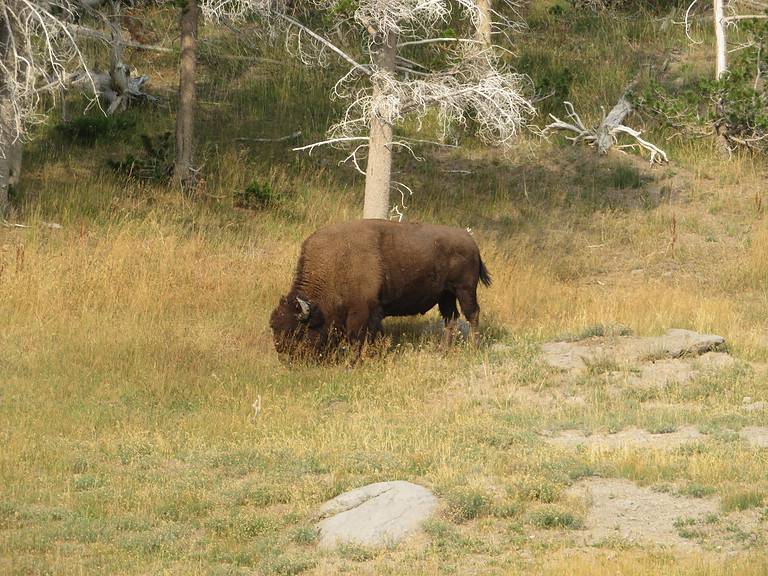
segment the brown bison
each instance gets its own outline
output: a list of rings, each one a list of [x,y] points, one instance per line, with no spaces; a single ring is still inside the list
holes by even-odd
[[[489,287],[491,278],[481,259],[476,243],[467,231],[445,226],[415,223],[401,223],[382,220],[360,220],[328,226],[314,233],[304,241],[291,290],[281,300],[269,319],[278,353],[291,353],[300,349],[321,352],[340,343],[344,339],[358,346],[358,354],[366,341],[371,341],[383,331],[381,325],[383,317],[424,314],[437,304],[445,322],[444,345],[448,345],[458,316],[457,299],[470,326],[472,341],[476,342],[479,313],[476,291],[479,280]]]

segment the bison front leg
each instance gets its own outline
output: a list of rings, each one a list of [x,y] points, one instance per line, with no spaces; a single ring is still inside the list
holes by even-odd
[[[346,332],[347,338],[352,345],[356,347],[356,360],[360,359],[368,343],[373,341],[381,332],[381,322],[383,315],[379,307],[375,305],[363,305],[350,309],[347,316],[346,327]]]

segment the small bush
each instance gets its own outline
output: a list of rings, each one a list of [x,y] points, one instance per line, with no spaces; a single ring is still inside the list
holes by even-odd
[[[680,494],[697,498],[703,498],[712,494],[716,491],[713,488],[696,483],[691,483],[679,491]]]
[[[76,476],[73,482],[73,487],[75,491],[85,491],[97,488],[103,485],[103,482],[101,478],[91,475],[84,474]]]
[[[516,487],[519,499],[544,503],[552,503],[560,496],[560,488],[548,480],[540,479],[537,480],[531,479],[521,483]]]
[[[539,528],[546,529],[555,529],[559,528],[574,529],[579,529],[582,525],[582,521],[574,514],[558,506],[553,506],[544,506],[533,511],[529,514],[528,521],[533,525]]]
[[[241,518],[236,524],[236,530],[239,536],[244,539],[252,538],[256,536],[260,536],[276,530],[276,524],[272,519],[259,516]]]
[[[474,519],[488,512],[491,499],[485,494],[475,490],[468,489],[450,495],[448,499],[448,515],[454,521],[459,523]]]
[[[542,112],[547,113],[554,112],[554,108],[564,101],[569,99],[571,88],[575,78],[574,74],[568,66],[555,62],[548,52],[524,49],[517,60],[516,67],[519,72],[528,75],[532,80],[537,92],[543,96],[550,96],[541,101]]]
[[[319,536],[319,530],[313,526],[301,526],[296,528],[292,535],[293,542],[303,545],[307,545],[316,542]]]
[[[243,190],[236,193],[234,201],[236,207],[255,210],[262,210],[275,207],[281,203],[281,197],[272,187],[270,183],[254,180]]]

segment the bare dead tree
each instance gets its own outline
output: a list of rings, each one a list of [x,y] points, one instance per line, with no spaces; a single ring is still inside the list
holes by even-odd
[[[40,111],[41,98],[45,94],[57,95],[64,89],[78,71],[87,72],[86,62],[68,25],[72,22],[79,5],[69,0],[56,0],[45,2],[38,2],[31,0],[2,0],[0,4],[0,212],[7,210],[9,182],[17,175],[21,155],[18,148],[29,127],[45,117]]]
[[[98,71],[92,70],[81,75],[72,82],[73,85],[90,93],[101,102],[104,112],[109,115],[125,110],[131,102],[140,101],[157,102],[156,98],[144,91],[144,86],[149,80],[148,75],[132,76],[132,69],[123,60],[124,49],[129,46],[146,50],[169,52],[173,50],[159,46],[146,45],[125,40],[121,28],[122,17],[121,4],[118,0],[91,0],[91,4],[86,5],[85,12],[101,23],[107,32],[95,29],[79,24],[70,24],[69,29],[78,37],[99,40],[110,49],[110,65],[108,70]],[[109,5],[109,15],[95,9],[105,4]]]
[[[363,218],[380,218],[389,214],[389,192],[392,160],[391,153],[391,145],[393,133],[393,126],[380,115],[372,115],[370,122],[370,132],[368,144],[369,157],[366,169],[366,176]],[[388,81],[395,73],[397,42],[397,35],[392,33],[383,39],[374,56],[374,63],[378,71],[371,79],[373,101],[379,101],[387,97],[388,91],[387,87]],[[387,194],[380,193],[386,188]]]
[[[329,51],[336,54],[352,66],[335,87],[334,96],[350,101],[343,118],[329,129],[329,139],[294,149],[311,151],[319,145],[341,145],[355,142],[356,146],[348,158],[358,171],[366,175],[364,218],[386,218],[390,216],[390,193],[397,190],[403,199],[412,191],[406,185],[391,178],[392,152],[396,146],[413,152],[406,139],[394,137],[395,127],[410,117],[420,122],[431,110],[435,109],[444,137],[452,126],[466,124],[466,111],[471,109],[478,126],[478,134],[485,142],[508,144],[535,110],[523,93],[524,78],[506,70],[477,36],[477,28],[484,23],[478,0],[359,0],[354,11],[346,21],[336,23],[350,31],[348,38],[359,38],[370,61],[366,64],[357,62],[345,51],[295,20],[290,22],[299,54],[306,62],[312,59],[312,50],[323,58]],[[397,51],[408,46],[426,46],[438,42],[451,46],[451,60],[446,70],[433,71],[414,60],[402,58]],[[442,38],[432,34],[455,13],[462,14],[474,30],[471,38]],[[316,6],[338,16],[343,13],[340,0],[312,0]],[[367,169],[360,169],[359,155],[367,150]],[[401,204],[392,210],[402,218]]]
[[[259,16],[269,29],[286,28],[290,48],[304,63],[325,65],[333,55],[351,67],[337,84],[333,96],[351,101],[343,118],[331,127],[328,139],[293,149],[313,151],[317,146],[355,144],[348,158],[359,172],[366,175],[365,217],[388,218],[390,190],[398,190],[404,197],[411,192],[406,185],[391,179],[392,149],[397,146],[412,151],[407,141],[394,137],[395,126],[409,117],[421,121],[430,110],[436,109],[444,136],[452,125],[466,124],[465,111],[471,109],[479,127],[478,133],[483,140],[503,144],[510,142],[520,127],[535,111],[522,92],[526,78],[505,70],[474,32],[469,38],[437,37],[433,33],[457,14],[462,15],[477,31],[483,18],[480,0],[359,0],[351,5],[343,0],[311,0],[301,4],[304,10],[324,10],[335,19],[333,26],[336,35],[346,30],[345,46],[358,41],[369,58],[367,63],[357,61],[348,51],[289,15],[290,0],[198,0],[205,19],[243,21],[254,15]],[[439,42],[450,46],[453,56],[447,70],[435,71],[399,53],[404,47],[432,45]],[[360,167],[360,157],[366,150],[368,154],[366,171]],[[515,23],[503,21],[502,28],[515,28]],[[510,6],[512,0],[499,0]]]
[[[478,22],[477,24],[475,38],[487,48],[492,47],[492,27],[493,17],[492,0],[477,0],[478,12]]]
[[[748,20],[761,20],[768,19],[768,0],[713,0],[713,19],[716,41],[716,52],[715,56],[716,64],[715,77],[719,81],[728,69],[728,53],[746,47],[745,45],[735,47],[728,49],[728,29],[737,26],[739,21]],[[686,33],[691,41],[699,43],[690,36],[690,17],[699,0],[692,0],[686,11],[685,20]]]

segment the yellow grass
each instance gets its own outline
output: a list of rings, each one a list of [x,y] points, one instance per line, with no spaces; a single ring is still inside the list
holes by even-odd
[[[744,413],[742,397],[768,400],[766,372],[743,365],[688,384],[660,389],[651,403],[630,392],[616,396],[597,372],[578,382],[586,401],[550,407],[525,399],[558,385],[558,376],[537,361],[538,344],[557,335],[582,333],[597,325],[621,324],[642,335],[679,327],[721,334],[741,360],[768,360],[765,320],[768,314],[768,229],[755,204],[764,177],[760,159],[720,160],[705,143],[678,143],[671,169],[654,170],[620,155],[595,160],[589,151],[526,138],[509,155],[472,145],[457,153],[428,152],[424,166],[398,155],[396,162],[416,186],[408,218],[471,226],[495,283],[479,292],[485,343],[477,351],[459,345],[445,356],[437,351],[436,316],[386,323],[388,346],[362,364],[282,365],[273,351],[267,317],[289,285],[302,238],[327,222],[352,218],[361,213],[361,182],[339,167],[335,152],[294,159],[281,146],[241,149],[230,142],[234,134],[283,134],[295,129],[293,114],[318,114],[304,119],[313,131],[335,111],[321,104],[323,73],[290,67],[270,75],[233,75],[225,85],[232,110],[206,115],[202,138],[227,143],[210,155],[204,197],[192,202],[163,184],[139,184],[106,170],[102,153],[44,137],[32,145],[23,184],[25,202],[15,216],[31,227],[0,230],[0,574],[388,574],[765,575],[765,525],[752,545],[732,535],[736,556],[706,546],[699,555],[632,545],[576,546],[574,528],[543,529],[532,520],[537,511],[556,505],[582,521],[585,509],[562,494],[571,483],[588,475],[627,478],[652,488],[680,490],[694,483],[738,506],[768,493],[765,455],[733,437],[741,426],[768,424],[764,412]],[[429,486],[442,499],[439,514],[416,541],[380,551],[319,552],[313,543],[313,513],[323,501],[349,488],[387,479],[407,479]],[[661,430],[694,423],[713,436],[707,444],[690,450],[567,450],[546,444],[539,432],[575,427],[590,431],[636,426]],[[626,21],[609,35],[600,19],[579,33],[591,37],[600,29],[607,37],[578,55],[587,65],[615,53],[610,43],[630,33],[635,43],[656,41],[651,24]],[[573,90],[594,117],[626,80],[625,62],[614,61],[599,86],[582,77]],[[234,209],[233,194],[256,179],[285,194],[279,209]],[[543,30],[532,32],[534,41],[566,59],[566,48],[552,47]],[[167,112],[142,118],[147,127],[167,128]],[[663,38],[670,45],[681,45],[678,30]],[[468,177],[444,172],[454,167],[473,171]]]

